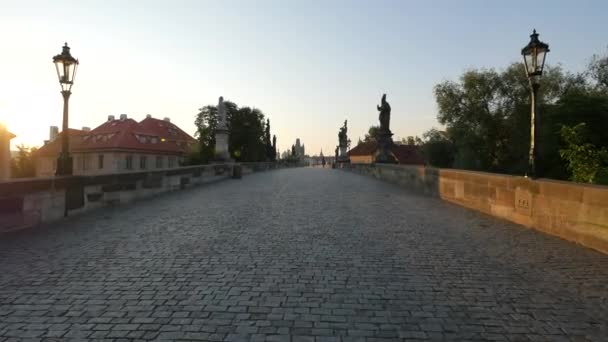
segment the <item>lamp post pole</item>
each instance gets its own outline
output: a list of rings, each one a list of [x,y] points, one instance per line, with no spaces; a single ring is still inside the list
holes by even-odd
[[[59,80],[62,91],[61,92],[64,101],[63,114],[61,146],[61,151],[57,160],[56,175],[59,176],[72,175],[73,167],[72,158],[69,152],[69,99],[71,92],[77,67],[79,63],[78,60],[71,56],[67,43],[63,46],[62,53],[53,57],[53,62],[56,67]]]
[[[531,123],[530,136],[530,144],[528,166],[528,175],[533,178],[537,175],[536,163],[538,156],[537,149],[538,129],[539,125],[537,111],[537,101],[538,91],[540,87],[539,83],[534,82],[530,81],[531,89],[531,118],[530,125]]]
[[[68,130],[69,126],[69,98],[72,92],[65,90],[61,92],[64,100],[63,109],[62,137],[61,147],[61,151],[58,160],[56,174],[59,175],[71,175],[73,170],[72,169],[72,159],[69,153],[69,134]]]
[[[538,176],[538,150],[539,128],[539,117],[537,109],[537,103],[538,93],[540,86],[540,80],[544,67],[546,55],[549,51],[549,45],[540,41],[536,30],[530,36],[530,41],[521,51],[523,57],[526,74],[528,78],[531,90],[531,105],[530,128],[530,146],[528,160],[528,169],[526,174],[528,177],[535,178]]]

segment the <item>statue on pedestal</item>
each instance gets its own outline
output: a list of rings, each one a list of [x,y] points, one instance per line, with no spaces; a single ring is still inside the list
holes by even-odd
[[[386,94],[383,94],[381,100],[381,104],[377,106],[377,110],[381,113],[379,113],[380,128],[378,132],[377,143],[377,149],[375,153],[375,163],[397,163],[396,159],[390,148],[393,146],[392,135],[393,135],[390,129],[390,118],[391,108],[389,104],[386,100]]]
[[[347,120],[345,120],[344,125],[340,128],[339,135],[339,142],[340,146],[346,146],[347,142]]]
[[[348,142],[347,130],[348,132],[347,125],[347,120],[345,120],[343,125],[340,129],[338,136],[339,136],[339,149],[340,153],[339,157],[336,161],[344,162],[348,162],[347,150],[349,141]]]
[[[390,116],[391,108],[389,104],[386,100],[386,94],[383,94],[382,98],[381,99],[381,105],[377,106],[377,110],[379,111],[380,131],[390,132]]]
[[[272,142],[272,151],[273,149],[272,156],[273,156],[272,160],[275,161],[277,160],[277,151],[276,144],[277,140],[276,135],[273,135]]]
[[[224,103],[222,95],[221,97],[220,95],[217,108],[218,112],[218,121],[217,125],[218,129],[225,129],[227,128],[226,119],[226,107]]]
[[[217,108],[218,112],[218,116],[217,125],[215,133],[216,142],[215,147],[215,157],[216,161],[221,162],[229,162],[231,161],[228,144],[229,140],[229,132],[227,126],[226,112],[226,108],[223,99],[220,95]]]

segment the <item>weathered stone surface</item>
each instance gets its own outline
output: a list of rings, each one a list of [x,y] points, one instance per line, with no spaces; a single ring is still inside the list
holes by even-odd
[[[450,169],[438,169],[419,166],[378,164],[374,165],[353,164],[342,167],[356,172],[370,176],[414,190],[439,197],[450,202],[545,232],[590,247],[608,254],[608,187],[543,179],[535,180],[516,176]]]
[[[404,339],[455,340],[604,340],[608,326],[608,257],[572,243],[443,202],[437,198],[415,195],[388,183],[350,173],[323,169],[288,169],[251,175],[238,182],[222,182],[170,194],[126,206],[102,209],[43,228],[3,235],[0,239],[0,339],[142,340],[345,341],[392,341]]]

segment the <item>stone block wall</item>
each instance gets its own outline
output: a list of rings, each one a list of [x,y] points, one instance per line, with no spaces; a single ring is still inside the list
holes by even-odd
[[[525,177],[450,169],[441,169],[402,165],[371,165],[353,164],[342,166],[347,170],[366,175],[402,186],[406,188],[442,198],[444,200],[566,239],[608,254],[608,187],[543,179],[533,180]]]
[[[68,216],[107,206],[129,203],[140,199],[158,195],[170,191],[175,191],[230,178],[235,164],[214,164],[208,165],[182,167],[157,171],[137,172],[88,176],[77,176],[25,179],[0,182],[0,233],[35,226],[63,218],[67,210]],[[243,163],[242,167],[248,173],[269,170],[289,166],[277,163]]]

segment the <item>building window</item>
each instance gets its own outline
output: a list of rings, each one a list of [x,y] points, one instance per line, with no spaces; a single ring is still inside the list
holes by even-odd
[[[147,163],[147,157],[145,156],[140,156],[140,169],[146,169]]]
[[[104,167],[104,155],[102,154],[100,155],[98,155],[98,169],[103,169]]]
[[[161,156],[156,156],[156,168],[158,169],[163,168],[163,157]]]
[[[175,164],[176,160],[175,156],[171,156],[167,159],[169,159],[169,163],[168,167],[171,168],[175,167]]]
[[[128,169],[128,170],[133,169],[133,156],[131,155],[127,155],[125,158],[125,168]]]

